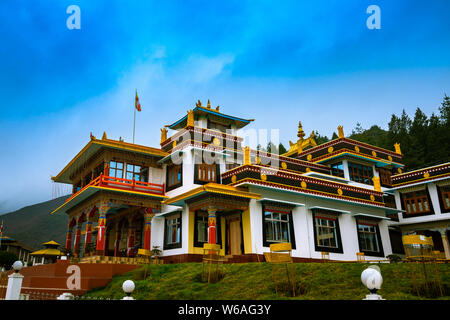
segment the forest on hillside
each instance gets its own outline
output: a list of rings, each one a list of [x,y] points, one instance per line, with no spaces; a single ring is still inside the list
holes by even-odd
[[[405,166],[406,171],[409,171],[450,161],[450,97],[445,95],[441,104],[438,108],[439,114],[432,113],[429,117],[419,108],[417,108],[413,117],[409,116],[404,109],[400,115],[392,114],[387,130],[383,129],[379,125],[374,125],[367,129],[363,129],[359,122],[348,137],[349,138],[390,150],[394,150],[394,144],[398,142],[400,144],[403,157],[402,161]],[[262,150],[282,154],[288,151],[281,142],[277,148],[273,143],[269,142],[266,148],[258,147]],[[315,131],[317,144],[321,144],[330,140],[327,136],[323,136]],[[337,134],[333,133],[332,139],[337,138]]]

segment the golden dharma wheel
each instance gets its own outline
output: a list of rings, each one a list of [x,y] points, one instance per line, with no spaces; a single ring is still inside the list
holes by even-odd
[[[310,154],[307,155],[307,160],[310,161],[312,160],[312,155]]]
[[[332,153],[334,149],[333,147],[329,147],[328,149],[328,153]]]
[[[338,188],[337,191],[338,194],[340,195],[344,194],[343,193],[342,189]]]
[[[216,146],[220,146],[220,141],[216,136],[213,140],[213,144]]]
[[[388,156],[388,160],[391,161],[393,160],[392,156]]]
[[[261,174],[261,180],[266,181],[267,180],[267,176],[265,174]]]
[[[377,155],[378,154],[374,151],[372,151],[372,156],[376,157]]]
[[[307,187],[307,185],[305,181],[302,181],[301,183],[301,187],[304,189],[308,188]]]
[[[284,162],[282,162],[281,165],[282,168],[285,169],[287,168],[287,164]]]
[[[370,197],[371,201],[375,201],[375,196],[374,195],[370,195]]]
[[[356,152],[360,152],[360,150],[358,146],[354,146],[356,147],[354,148]]]
[[[234,183],[235,183],[237,179],[236,175],[233,175],[231,179],[233,184]]]
[[[425,177],[423,178],[429,178],[430,176],[429,172],[425,172],[423,176]]]

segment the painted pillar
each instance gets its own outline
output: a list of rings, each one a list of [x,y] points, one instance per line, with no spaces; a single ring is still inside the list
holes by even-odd
[[[448,238],[446,233],[446,229],[440,229],[441,237],[444,248],[445,255],[446,259],[450,259],[450,248]]]
[[[213,206],[209,206],[208,209],[208,243],[212,244],[216,244],[216,208]]]
[[[109,206],[107,202],[102,202],[98,209],[99,213],[98,228],[98,232],[96,249],[98,255],[105,255],[105,247],[106,225],[106,214],[109,209]]]
[[[72,233],[72,227],[69,227],[69,228],[66,235],[66,242],[65,247],[68,251],[69,250],[71,249]]]
[[[81,223],[79,222],[78,221],[75,230],[74,248],[73,253],[75,257],[78,257],[79,255],[80,246],[81,234]]]
[[[135,234],[135,229],[134,222],[132,218],[130,218],[129,221],[128,237],[127,244],[127,256],[130,257],[134,257],[134,252]]]
[[[120,249],[121,231],[121,226],[120,222],[117,222],[115,228],[116,232],[116,236],[114,246],[114,255],[115,257],[119,257],[120,255]]]
[[[92,221],[89,221],[89,217],[86,223],[85,236],[84,248],[84,252],[85,254],[87,250],[86,250],[90,243],[91,243],[92,237]]]
[[[147,250],[151,250],[151,222],[154,214],[151,208],[145,208],[144,211],[144,242],[143,249]]]

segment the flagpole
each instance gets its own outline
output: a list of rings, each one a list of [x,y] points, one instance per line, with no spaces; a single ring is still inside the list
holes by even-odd
[[[135,126],[136,110],[136,105],[134,108],[134,116],[133,131],[133,143],[134,145],[135,135]],[[136,90],[136,96],[137,94],[137,88]]]

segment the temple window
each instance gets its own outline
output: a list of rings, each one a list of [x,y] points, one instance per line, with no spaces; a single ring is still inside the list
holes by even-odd
[[[138,165],[128,164],[127,163],[126,170],[126,179],[140,181],[147,182],[148,180],[148,167],[143,167]]]
[[[337,163],[331,165],[331,172],[333,176],[344,177],[344,169],[342,161]]]
[[[165,249],[181,248],[181,213],[179,213],[165,218],[165,224],[164,248]]]
[[[122,162],[110,161],[109,174],[110,177],[121,178],[123,178],[123,172],[124,166]]]
[[[381,245],[381,239],[379,229],[375,222],[367,221],[357,221],[357,227],[359,246],[360,251],[365,253],[367,255],[378,256],[383,255],[383,251]]]
[[[391,170],[382,168],[379,168],[378,170],[381,184],[382,186],[391,187],[392,185],[391,177],[392,173]]]
[[[293,224],[292,217],[291,208],[278,208],[269,204],[263,207],[263,245],[268,247],[273,243],[291,243],[293,248],[295,249],[295,244]]]
[[[402,195],[402,199],[404,207],[406,214],[414,214],[427,213],[431,212],[430,202],[427,190],[418,190],[420,191],[415,191],[403,194]]]
[[[349,173],[350,175],[350,180],[357,182],[366,184],[373,185],[373,180],[372,182],[373,174],[373,168],[370,166],[348,162]]]
[[[441,210],[446,212],[450,211],[450,185],[446,185],[448,186],[439,186],[438,188],[438,192],[442,208]]]
[[[195,167],[196,172],[195,173],[195,183],[199,183],[218,182],[218,169],[219,169],[217,164],[210,164],[203,163],[199,164],[196,164]]]
[[[166,180],[167,188],[166,190],[170,190],[178,187],[182,185],[182,166],[180,165],[168,165],[167,168]]]
[[[336,214],[329,214],[320,210],[316,210],[313,214],[314,231],[315,243],[315,247],[316,251],[343,253],[341,241],[339,228],[338,217]]]

